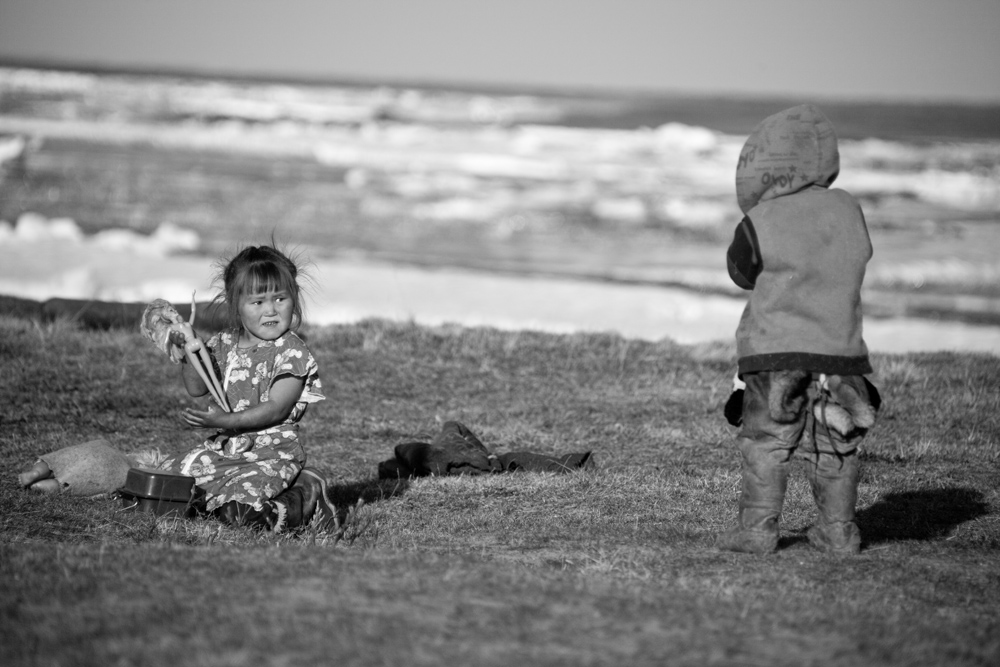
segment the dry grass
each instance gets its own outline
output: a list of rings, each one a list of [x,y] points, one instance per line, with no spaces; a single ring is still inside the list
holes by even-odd
[[[942,354],[876,357],[874,379],[883,392],[884,410],[864,449],[859,518],[865,550],[848,562],[813,551],[803,538],[815,511],[804,477],[794,475],[786,502],[781,549],[768,558],[721,553],[711,547],[715,534],[733,520],[739,477],[731,431],[720,415],[732,374],[731,347],[641,343],[610,335],[558,336],[448,327],[434,329],[375,321],[306,331],[324,374],[329,400],[312,408],[305,421],[311,463],[327,471],[346,518],[343,534],[272,535],[232,529],[210,520],[178,521],[125,512],[117,500],[38,496],[16,489],[15,472],[39,453],[104,436],[124,451],[185,449],[197,439],[176,416],[187,399],[171,367],[133,332],[80,332],[68,324],[0,319],[2,429],[0,433],[0,657],[5,665],[55,664],[232,665],[256,664],[699,665],[991,665],[1000,659],[998,476],[1000,450],[999,359],[986,356]],[[430,438],[446,419],[464,420],[493,451],[595,452],[598,469],[564,475],[525,474],[378,482],[375,467],[402,441]]]

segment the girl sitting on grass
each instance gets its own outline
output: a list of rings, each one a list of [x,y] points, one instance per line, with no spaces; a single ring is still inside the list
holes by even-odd
[[[299,424],[309,404],[324,400],[317,363],[304,342],[294,331],[301,324],[302,312],[297,265],[273,246],[253,246],[243,249],[223,269],[224,298],[232,328],[215,335],[205,344],[222,375],[223,392],[232,412],[210,406],[206,411],[186,407],[181,416],[190,427],[218,429],[215,434],[187,453],[164,461],[158,468],[195,477],[195,484],[205,492],[206,510],[229,524],[253,526],[278,531],[308,524],[327,524],[335,514],[328,498],[324,479],[313,469],[305,467],[306,455],[300,440]],[[181,359],[182,379],[190,396],[203,397],[210,389],[185,357]],[[203,345],[192,330],[184,330],[187,349]]]

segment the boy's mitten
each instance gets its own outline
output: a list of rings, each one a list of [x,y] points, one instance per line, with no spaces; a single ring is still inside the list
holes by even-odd
[[[877,406],[872,403],[880,402],[875,391],[873,396],[865,397],[853,383],[838,375],[820,375],[820,397],[813,405],[813,414],[818,421],[842,435],[846,436],[857,429],[869,429],[875,424]],[[870,386],[866,380],[865,385]]]
[[[733,426],[740,426],[742,422],[743,403],[745,391],[740,389],[732,392],[724,407],[724,414],[729,424]]]
[[[733,426],[740,426],[742,422],[743,404],[746,384],[737,376],[734,375],[732,391],[724,407],[724,415],[728,423]]]

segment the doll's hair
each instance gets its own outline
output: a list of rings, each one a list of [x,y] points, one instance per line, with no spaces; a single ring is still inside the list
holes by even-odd
[[[221,267],[219,277],[224,291],[218,296],[225,304],[230,325],[242,329],[238,305],[247,294],[257,294],[268,291],[286,291],[292,300],[293,308],[291,329],[295,330],[301,324],[303,316],[302,293],[299,281],[302,272],[297,262],[276,248],[272,240],[272,245],[246,246]]]

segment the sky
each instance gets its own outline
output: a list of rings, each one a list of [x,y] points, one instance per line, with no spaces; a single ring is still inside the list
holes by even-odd
[[[56,64],[391,83],[473,85],[598,90],[755,95],[801,95],[842,99],[1000,102],[1000,0],[238,0],[0,0],[0,62],[40,62]]]

